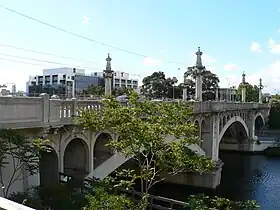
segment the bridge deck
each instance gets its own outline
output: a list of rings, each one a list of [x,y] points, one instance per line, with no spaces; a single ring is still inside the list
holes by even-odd
[[[92,100],[77,100],[75,99],[69,100],[49,99],[47,95],[40,97],[0,97],[0,129],[5,128],[24,128],[43,127],[51,125],[56,126],[68,124],[72,124],[72,116],[76,115],[78,109],[98,109],[102,108],[102,104],[100,101]],[[241,110],[264,109],[269,109],[269,104],[251,103],[229,102],[213,102],[209,101],[207,102],[190,102],[194,107],[194,113],[227,112],[225,111]]]

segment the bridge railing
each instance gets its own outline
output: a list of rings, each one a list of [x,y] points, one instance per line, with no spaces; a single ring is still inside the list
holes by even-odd
[[[94,110],[103,108],[101,101],[95,100],[80,100],[72,99],[68,100],[54,99],[49,99],[49,95],[43,94],[39,97],[0,97],[0,128],[15,128],[38,127],[51,124],[68,124],[72,123],[72,117],[77,115],[77,109],[92,109]],[[194,105],[194,113],[217,112],[221,111],[238,110],[263,109],[269,108],[268,104],[251,103],[229,102],[220,102],[211,101],[207,102],[189,102]]]
[[[251,103],[230,102],[224,102],[212,101],[208,101],[206,102],[193,102],[194,104],[194,112],[196,113],[215,112],[221,112],[233,110],[242,110],[261,109],[267,109],[269,108],[269,104]]]

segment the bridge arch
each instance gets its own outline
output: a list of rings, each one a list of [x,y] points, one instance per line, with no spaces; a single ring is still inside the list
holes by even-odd
[[[237,123],[241,124],[245,131],[245,133],[248,137],[249,135],[249,130],[244,120],[239,116],[235,116],[233,117],[229,120],[227,122],[223,127],[219,135],[217,145],[219,146],[220,143],[224,135],[229,128],[232,124]]]
[[[93,160],[94,158],[93,165],[93,169],[95,169],[112,156],[114,155],[114,152],[108,147],[106,145],[109,141],[109,140],[113,138],[113,137],[110,133],[106,132],[101,132],[96,135],[96,138],[94,142],[92,152],[93,150]]]
[[[66,144],[62,154],[63,158],[63,170],[65,174],[72,176],[79,179],[85,177],[89,172],[89,147],[85,139],[76,136],[76,137],[73,138],[68,140]]]
[[[258,112],[255,116],[253,121],[254,123],[254,130],[257,131],[262,129],[265,125],[265,120],[262,113],[260,112]]]
[[[59,182],[59,161],[58,154],[53,147],[49,146],[46,147],[48,147],[48,151],[41,151],[40,154],[39,165],[39,169],[40,185],[43,186],[55,184]]]

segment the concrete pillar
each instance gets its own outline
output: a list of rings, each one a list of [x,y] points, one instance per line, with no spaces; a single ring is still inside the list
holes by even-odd
[[[194,72],[196,73],[196,77],[195,92],[195,99],[198,101],[202,101],[202,71],[206,70],[205,69],[205,68],[202,64],[202,57],[201,57],[203,53],[200,51],[200,47],[198,47],[198,51],[196,53],[197,58],[196,60],[196,64],[193,68]]]
[[[105,86],[105,96],[110,96],[112,92],[112,84],[113,72],[111,68],[111,61],[112,59],[108,53],[108,57],[106,59],[107,64],[106,65],[106,70],[104,70]]]
[[[202,77],[200,71],[201,70],[196,69],[198,70],[197,72],[195,84],[195,99],[198,101],[202,101]]]
[[[219,101],[219,89],[217,88],[215,92],[215,100],[218,101]]]
[[[260,77],[259,84],[259,103],[262,103],[262,91],[263,87],[262,83],[262,79]]]
[[[243,84],[242,91],[242,102],[246,102],[246,82],[245,77],[246,75],[244,71],[243,70],[242,79],[242,86]]]
[[[183,90],[183,100],[186,101],[187,101],[187,88],[184,87]]]
[[[262,91],[263,90],[259,89],[259,103],[262,103]]]
[[[209,157],[215,161],[219,159],[219,141],[218,143],[219,137],[219,124],[220,120],[219,115],[214,115],[206,119],[206,123],[201,125],[201,139],[203,140],[202,144],[202,148],[205,152],[208,158]]]
[[[106,76],[105,74],[105,96],[107,96],[111,95],[112,91],[112,80],[110,76]]]
[[[49,121],[49,98],[48,94],[44,93],[42,93],[43,94],[40,94],[41,99],[42,97],[42,120],[44,123],[48,123]]]
[[[71,114],[72,112],[72,117],[77,116],[77,99],[76,98],[72,98],[72,107]]]
[[[249,113],[248,111],[247,118],[247,123],[249,134],[248,139],[250,140],[254,140],[255,138],[255,115],[254,111],[250,111]]]
[[[246,89],[244,86],[242,89],[242,102],[246,102]]]

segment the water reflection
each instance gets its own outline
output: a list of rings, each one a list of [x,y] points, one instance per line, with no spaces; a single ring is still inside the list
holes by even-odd
[[[266,209],[270,210],[276,209],[280,209],[280,158],[270,158],[262,156],[258,156],[246,155],[238,153],[221,153],[220,158],[225,162],[225,166],[223,171],[220,189],[220,195],[236,200],[242,200],[251,199],[256,200],[261,205],[261,209]]]
[[[221,184],[219,188],[215,191],[207,189],[195,188],[175,185],[165,184],[158,185],[154,190],[154,194],[161,195],[163,196],[185,201],[189,194],[203,193],[210,195],[216,195],[229,198],[235,200],[256,200],[261,205],[261,209],[268,210],[280,210],[280,158],[269,158],[264,156],[252,155],[246,155],[238,153],[228,153],[221,152],[220,157],[225,164],[223,170]]]

